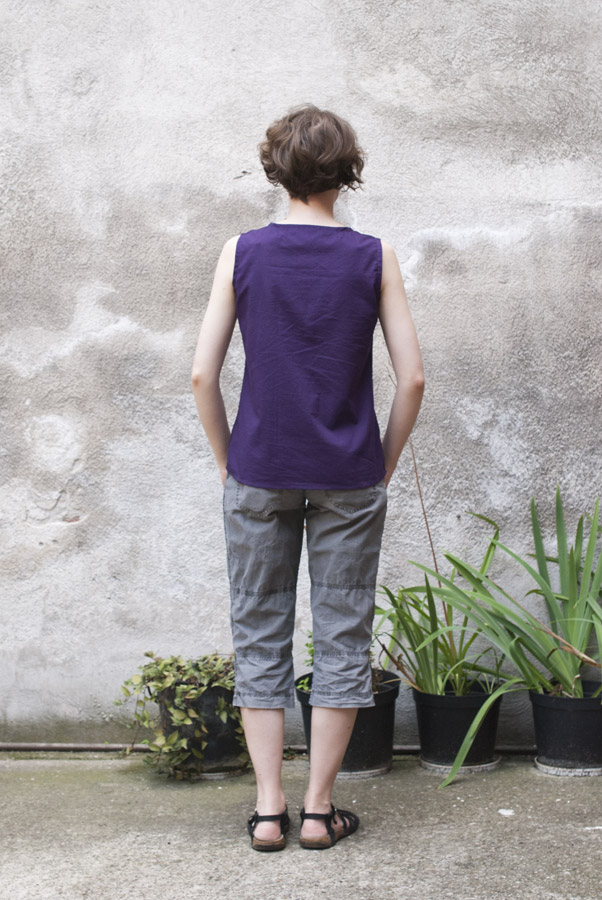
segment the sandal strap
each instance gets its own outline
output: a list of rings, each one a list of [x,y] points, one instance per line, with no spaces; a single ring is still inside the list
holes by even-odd
[[[301,810],[300,815],[302,822],[308,819],[317,820],[321,820],[325,822],[328,834],[330,837],[334,836],[334,830],[332,826],[332,822],[336,812],[335,808],[331,804],[331,812],[325,814],[315,813],[307,813],[304,808]]]
[[[272,815],[259,815],[256,809],[250,818],[249,816],[248,823],[253,829],[259,822],[270,821],[279,821],[282,827],[286,826],[289,820],[288,813],[288,809],[285,809],[283,813]]]
[[[270,815],[260,815],[255,812],[250,818],[255,822],[270,821],[274,821],[281,820],[284,814]]]
[[[336,809],[333,804],[331,807],[331,812],[327,814],[306,813],[304,809],[301,812],[301,816],[302,820],[307,819],[327,820],[328,819],[333,820],[337,815],[341,820],[345,831],[348,831],[351,826],[358,818],[355,813],[337,808]]]
[[[338,809],[333,806],[333,815],[338,815],[343,825],[345,833],[349,832],[350,828],[354,824],[354,820],[357,820],[357,816],[353,813],[349,811],[343,810]]]

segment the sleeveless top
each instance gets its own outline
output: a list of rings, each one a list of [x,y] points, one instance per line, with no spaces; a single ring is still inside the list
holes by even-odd
[[[385,465],[373,397],[372,370],[372,340],[378,316],[382,270],[382,246],[380,240],[347,227],[273,223],[241,234],[237,241],[233,278],[237,313],[246,359],[240,402],[229,445],[227,469],[237,481],[253,486],[276,489],[349,489],[373,486],[385,477]]]

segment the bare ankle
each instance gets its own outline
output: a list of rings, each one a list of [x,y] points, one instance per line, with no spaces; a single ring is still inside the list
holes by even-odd
[[[286,807],[286,800],[283,791],[267,792],[258,792],[257,799],[256,808],[259,814],[264,815],[278,814],[284,811]]]
[[[316,795],[306,794],[304,801],[304,807],[307,812],[323,813],[327,813],[331,811],[332,801],[330,796],[320,795]]]

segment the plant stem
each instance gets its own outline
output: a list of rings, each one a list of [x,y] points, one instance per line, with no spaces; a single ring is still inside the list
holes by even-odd
[[[421,488],[417,465],[416,457],[411,436],[408,440],[412,457],[416,483],[426,529],[433,559],[435,572],[439,575],[439,570],[435,551]],[[457,657],[453,634],[450,630],[447,637],[453,661],[455,661]],[[447,626],[452,626],[452,614],[446,603],[442,600],[443,611]],[[442,587],[440,580],[437,579],[438,587]]]
[[[408,440],[413,462],[414,473],[424,520],[432,555],[435,571],[439,574],[438,565],[431,533],[421,488],[417,465],[416,457],[411,436]],[[438,583],[440,588],[441,586],[440,581]]]

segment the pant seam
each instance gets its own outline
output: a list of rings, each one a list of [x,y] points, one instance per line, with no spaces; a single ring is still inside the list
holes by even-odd
[[[231,590],[233,594],[245,596],[268,596],[276,594],[290,594],[296,592],[296,585],[288,587],[286,586],[254,591],[255,590],[246,589],[234,586],[232,586]]]
[[[332,589],[340,588],[351,589],[374,590],[376,582],[372,583],[343,583],[339,582],[335,583],[320,581],[315,579],[311,579],[311,585],[319,587],[324,587]]]
[[[274,660],[290,660],[291,656],[290,652],[285,652],[281,654],[277,653],[253,653],[252,651],[236,650],[237,654],[240,659]]]

